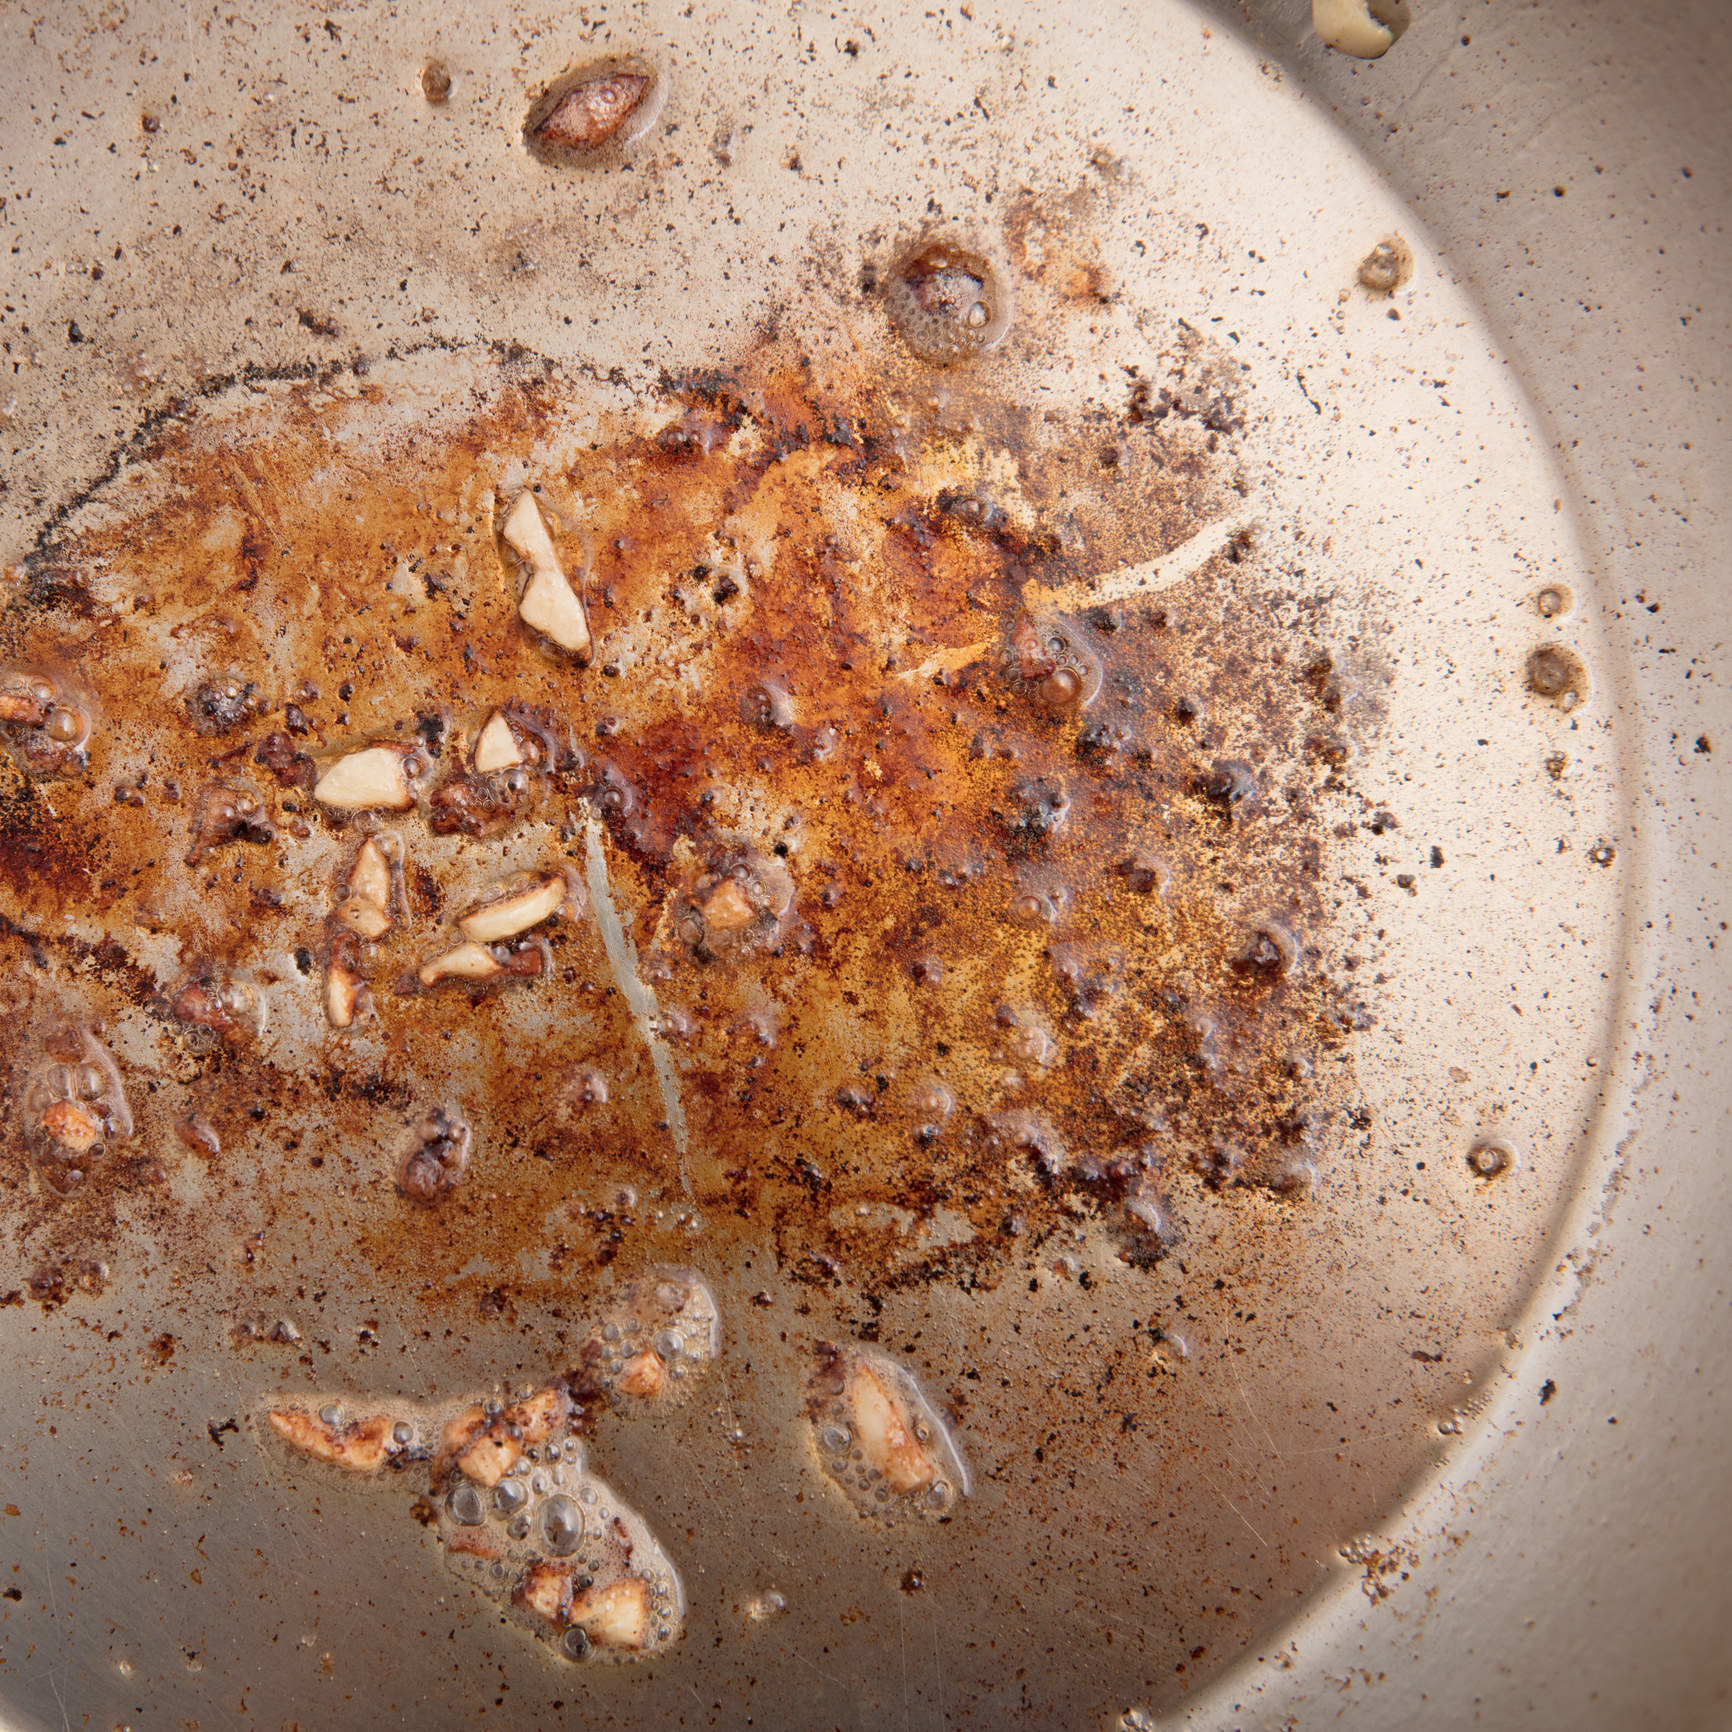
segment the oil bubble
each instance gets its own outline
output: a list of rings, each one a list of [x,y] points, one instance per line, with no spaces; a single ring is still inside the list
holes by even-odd
[[[944,238],[923,238],[905,250],[892,266],[885,285],[886,303],[891,321],[905,342],[921,359],[943,365],[973,357],[998,345],[1009,330],[1014,310],[1008,274],[984,252]]]
[[[774,948],[785,930],[794,901],[794,882],[780,859],[748,848],[725,851],[713,857],[709,863],[674,900],[674,928],[699,960],[734,959],[759,949]]]
[[[999,663],[1005,682],[1037,707],[1052,713],[1086,711],[1099,695],[1105,674],[1101,658],[1076,625],[1060,619],[1039,619],[1026,614],[1018,619]]]
[[[784,1613],[787,1609],[787,1600],[780,1592],[770,1589],[750,1597],[745,1604],[745,1616],[752,1622],[766,1622]]]
[[[1233,971],[1243,977],[1273,980],[1287,977],[1297,967],[1300,946],[1287,924],[1271,917],[1263,917],[1252,923],[1245,934],[1240,948],[1230,961]]]
[[[486,1509],[482,1492],[477,1486],[466,1482],[457,1486],[450,1495],[447,1506],[454,1521],[463,1526],[482,1526],[486,1519]]]
[[[1359,283],[1374,295],[1388,296],[1410,279],[1414,266],[1413,252],[1399,235],[1392,234],[1380,240],[1360,263],[1357,273]]]
[[[232,1044],[262,1036],[266,1021],[266,1006],[262,995],[248,983],[211,964],[200,964],[176,987],[170,999],[169,1014],[177,1021]]]
[[[29,669],[0,672],[0,737],[27,773],[46,780],[83,767],[88,763],[88,745],[94,726],[91,708],[59,681]]]
[[[1138,893],[1166,897],[1174,880],[1171,868],[1165,857],[1145,849],[1140,849],[1116,863],[1116,870],[1130,888]]]
[[[467,1121],[443,1107],[436,1107],[411,1127],[398,1163],[396,1183],[401,1194],[412,1201],[429,1206],[439,1203],[462,1182],[470,1156],[473,1135]]]
[[[195,729],[205,736],[222,736],[254,720],[258,708],[256,684],[231,673],[202,681],[187,698],[189,717]]]
[[[1466,1158],[1470,1171],[1480,1180],[1491,1180],[1503,1177],[1517,1171],[1520,1165],[1519,1153],[1513,1144],[1501,1137],[1485,1137],[1477,1140],[1470,1146]]]
[[[1574,594],[1567,585],[1560,583],[1551,583],[1540,589],[1534,598],[1537,611],[1545,618],[1550,619],[1566,616],[1574,609]]]
[[[256,846],[267,846],[275,840],[276,831],[258,789],[246,781],[232,780],[215,783],[202,790],[197,802],[191,828],[192,844],[184,860],[188,866],[197,866],[209,852],[236,839]]]
[[[539,1506],[536,1517],[536,1531],[538,1540],[550,1556],[562,1557],[569,1556],[577,1550],[583,1539],[584,1525],[581,1507],[570,1497],[562,1493],[545,1499]]]
[[[1529,689],[1538,696],[1554,703],[1565,713],[1570,713],[1586,701],[1590,688],[1585,664],[1573,650],[1562,644],[1549,644],[1534,648],[1527,660],[1527,681]]]
[[[767,732],[792,733],[796,718],[792,698],[780,681],[767,677],[752,681],[742,692],[739,701],[742,718],[752,727]]]

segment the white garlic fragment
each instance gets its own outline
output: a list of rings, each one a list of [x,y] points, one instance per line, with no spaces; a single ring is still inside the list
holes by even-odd
[[[473,768],[478,775],[521,765],[525,760],[506,717],[496,710],[488,719],[478,737],[473,756]]]
[[[392,892],[390,864],[378,838],[369,836],[361,845],[348,878],[344,895],[335,912],[335,919],[364,940],[375,941],[385,935],[396,924],[390,910]]]
[[[389,746],[374,746],[344,755],[329,767],[314,787],[314,798],[323,804],[345,810],[388,809],[405,811],[415,803],[415,797],[410,780],[410,757],[402,751]]]
[[[518,604],[519,614],[526,624],[578,659],[587,661],[591,652],[591,637],[583,605],[563,571],[545,519],[532,492],[525,490],[506,519],[502,532],[505,541],[529,568],[530,576]]]
[[[1327,45],[1354,57],[1372,59],[1381,57],[1405,30],[1410,20],[1406,0],[1312,0],[1313,27]]]
[[[461,918],[458,925],[465,938],[479,944],[498,942],[530,929],[557,911],[566,898],[568,886],[564,878],[556,875],[517,893],[484,905]]]
[[[421,985],[430,987],[447,978],[482,980],[493,979],[505,972],[505,968],[483,944],[468,941],[424,964],[417,970]]]

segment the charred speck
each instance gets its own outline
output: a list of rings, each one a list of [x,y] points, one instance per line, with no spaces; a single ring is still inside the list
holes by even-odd
[[[229,679],[202,682],[189,700],[189,709],[194,726],[201,733],[208,735],[223,735],[249,722],[255,713],[255,683]]]
[[[317,770],[312,758],[295,747],[287,733],[273,730],[260,744],[254,755],[254,762],[268,770],[282,787],[295,787],[310,791],[317,781]],[[303,718],[301,732],[306,731]]]
[[[1208,770],[1199,774],[1196,783],[1198,791],[1207,799],[1230,813],[1256,794],[1258,784],[1255,769],[1242,760],[1219,759],[1214,761]]]
[[[1064,824],[1070,813],[1071,799],[1062,784],[1052,778],[1040,777],[1020,782],[1011,788],[1009,806],[1003,818],[1010,835],[1013,853],[1030,853],[1043,846]]]

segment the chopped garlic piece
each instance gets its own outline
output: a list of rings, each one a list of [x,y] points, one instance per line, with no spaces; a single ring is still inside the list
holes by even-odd
[[[759,911],[733,877],[727,877],[714,889],[702,907],[705,926],[724,933],[735,933],[755,923],[759,918]]]
[[[396,922],[389,910],[391,895],[390,864],[378,838],[369,836],[361,845],[347,881],[345,894],[336,911],[335,920],[363,939],[374,942],[390,931]]]
[[[561,571],[556,568],[550,571],[537,571],[527,585],[519,605],[519,612],[524,621],[560,647],[583,660],[590,654],[590,634],[582,605]]]
[[[414,804],[414,796],[410,788],[404,754],[388,746],[377,746],[346,754],[329,767],[313,789],[315,799],[324,804],[348,810],[383,808],[403,811]]]
[[[1405,0],[1312,0],[1313,27],[1327,45],[1355,57],[1375,59],[1382,56],[1407,26]]]
[[[452,977],[480,980],[491,979],[504,972],[504,966],[481,943],[467,942],[422,965],[417,974],[423,986],[431,986],[443,979]]]
[[[616,1392],[636,1398],[650,1399],[661,1393],[666,1383],[666,1371],[663,1361],[653,1349],[645,1348],[628,1360],[621,1369],[614,1382]]]
[[[573,1572],[571,1566],[554,1564],[539,1560],[529,1564],[515,1598],[520,1605],[556,1626],[564,1624],[572,1592]]]
[[[473,767],[476,773],[483,774],[521,764],[525,761],[509,724],[503,714],[495,711],[483,726],[474,750]]]
[[[591,649],[591,639],[584,607],[561,568],[548,527],[532,493],[525,491],[509,515],[502,530],[505,541],[528,565],[531,574],[519,603],[519,614],[525,623],[577,658],[587,660]]]
[[[529,929],[554,913],[566,898],[567,886],[563,877],[553,877],[517,894],[486,905],[462,917],[458,924],[465,938],[478,943],[491,943],[511,937]]]
[[[55,1101],[41,1115],[41,1125],[58,1144],[76,1154],[86,1153],[100,1141],[102,1133],[99,1121],[81,1106],[69,1101]]]
[[[860,1447],[868,1465],[879,1470],[893,1493],[900,1495],[926,1487],[937,1477],[934,1464],[914,1437],[896,1400],[874,1370],[863,1360],[854,1366],[847,1383]]]
[[[389,865],[376,837],[368,837],[360,847],[348,881],[350,895],[383,908],[389,903],[391,886]]]
[[[645,1646],[649,1638],[651,1621],[649,1587],[641,1578],[630,1577],[601,1587],[592,1587],[572,1600],[567,1616],[571,1624],[581,1626],[597,1646],[620,1649],[633,1649]]]
[[[333,963],[327,975],[325,1001],[327,1019],[333,1028],[348,1028],[353,1024],[364,985],[362,978],[353,971]]]
[[[338,908],[337,919],[363,940],[376,941],[388,932],[394,923],[389,914],[380,906],[357,899],[351,899]]]
[[[267,1413],[269,1424],[292,1448],[318,1459],[364,1474],[376,1473],[391,1457],[398,1448],[392,1434],[392,1420],[387,1416],[369,1417],[336,1427],[301,1409],[279,1409]]]
[[[522,1456],[524,1446],[506,1427],[496,1424],[487,1429],[456,1457],[457,1466],[467,1478],[490,1488],[496,1486]]]

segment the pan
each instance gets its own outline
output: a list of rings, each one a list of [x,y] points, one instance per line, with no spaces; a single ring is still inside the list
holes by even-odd
[[[7,1460],[6,1714],[30,1724],[372,1724],[1285,1725],[1398,1712],[1410,1723],[1714,1724],[1725,1581],[1715,1399],[1716,613],[1705,550],[1726,459],[1715,396],[1718,149],[1664,99],[1693,14],[1645,34],[1499,9],[1374,20],[1153,4],[1072,15],[1036,5],[892,13],[331,9],[319,16],[142,8],[14,23],[3,637]]]

